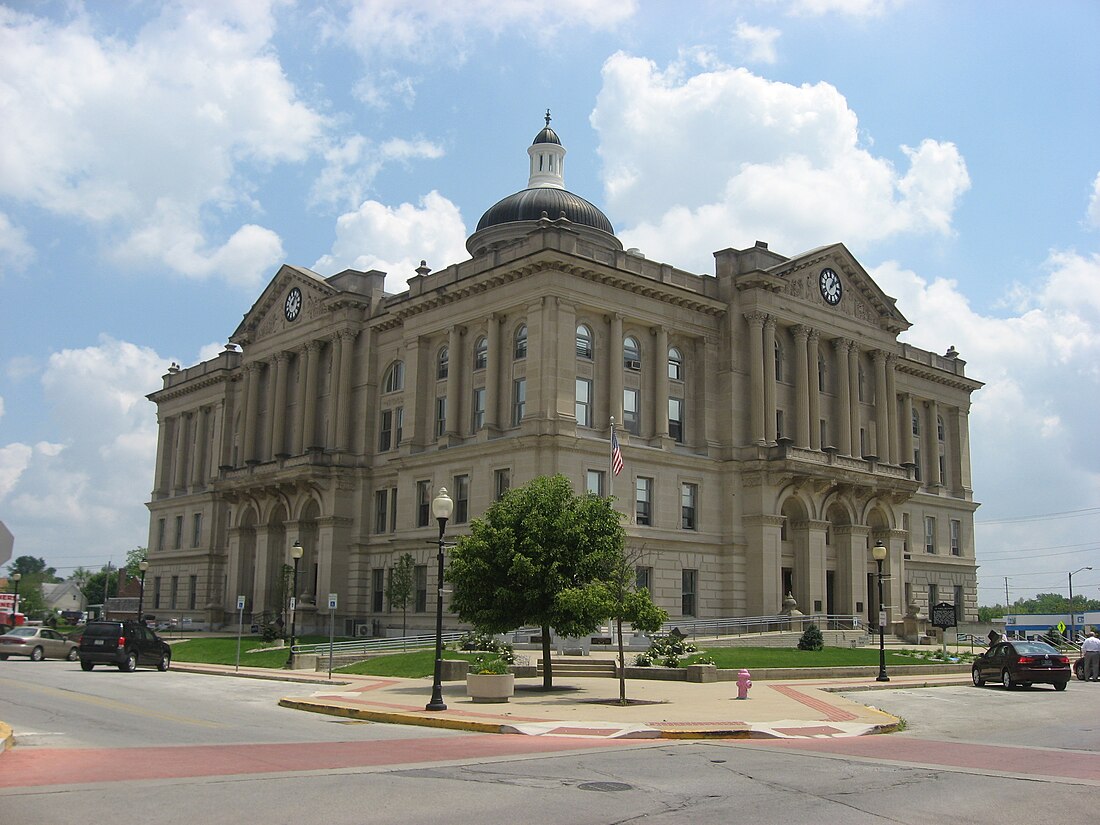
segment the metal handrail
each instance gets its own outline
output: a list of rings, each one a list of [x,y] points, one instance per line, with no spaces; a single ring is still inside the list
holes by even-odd
[[[290,650],[295,654],[316,654],[327,653],[331,647],[333,653],[352,653],[359,652],[366,653],[433,647],[436,639],[435,634],[422,635],[392,638],[379,638],[350,640],[328,643],[294,644]],[[444,645],[460,640],[465,634],[461,631],[443,633],[442,637]]]
[[[803,627],[809,623],[816,624],[820,629],[843,630],[864,630],[868,628],[859,616],[848,614],[807,614],[790,616],[773,614],[763,616],[681,621],[670,621],[662,624],[661,633],[670,633],[677,629],[682,635],[691,637],[706,636],[740,635],[772,633],[787,630],[795,623]]]

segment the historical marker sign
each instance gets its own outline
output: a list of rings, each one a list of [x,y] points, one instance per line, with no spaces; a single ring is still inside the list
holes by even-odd
[[[943,629],[957,626],[956,613],[956,609],[954,604],[943,602],[933,605],[932,612],[931,623],[936,627]]]

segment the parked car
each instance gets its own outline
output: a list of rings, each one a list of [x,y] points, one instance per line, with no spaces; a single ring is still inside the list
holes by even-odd
[[[1026,641],[1004,641],[994,645],[986,652],[977,657],[972,668],[972,678],[975,686],[983,686],[987,681],[999,681],[1007,690],[1017,686],[1028,687],[1037,683],[1053,685],[1056,690],[1065,690],[1071,677],[1069,657],[1050,645],[1042,642]]]
[[[153,666],[162,671],[168,671],[171,660],[171,651],[169,645],[158,637],[155,632],[135,621],[95,621],[88,623],[83,632],[78,650],[82,669],[89,672],[97,664],[115,665],[121,671],[132,672],[142,665]]]
[[[77,660],[77,643],[50,628],[21,626],[10,630],[0,637],[0,660],[5,660],[10,656],[26,656],[33,661],[40,661],[47,658]]]

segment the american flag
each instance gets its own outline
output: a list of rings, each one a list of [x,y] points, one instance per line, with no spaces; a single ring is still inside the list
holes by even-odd
[[[613,429],[611,443],[611,458],[613,474],[617,476],[622,471],[624,464],[619,442]]]

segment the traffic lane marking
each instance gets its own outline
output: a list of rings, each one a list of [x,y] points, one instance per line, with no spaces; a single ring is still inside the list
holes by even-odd
[[[1100,784],[1100,753],[1020,746],[990,745],[908,737],[903,734],[842,739],[798,739],[737,742],[736,747],[772,747],[808,751],[828,755],[920,765],[939,769],[1051,778],[1064,781],[1069,779]]]
[[[477,734],[469,735],[398,740],[315,743],[256,744],[122,748],[57,748],[11,749],[1,760],[0,788],[15,788],[178,778],[300,772],[473,760],[504,756],[518,756],[609,747],[607,739],[517,737]]]

